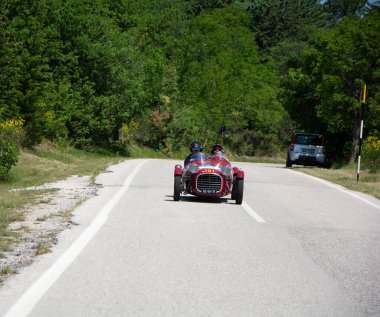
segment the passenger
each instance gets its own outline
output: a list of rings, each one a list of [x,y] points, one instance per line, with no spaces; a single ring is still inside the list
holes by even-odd
[[[191,153],[185,158],[184,163],[184,167],[192,161],[203,158],[207,158],[209,156],[206,154],[202,153],[203,149],[203,148],[199,142],[195,142],[195,141],[191,143],[190,148]]]
[[[225,152],[223,146],[219,144],[215,144],[212,149],[211,152],[212,155],[215,156],[224,156],[225,154]]]

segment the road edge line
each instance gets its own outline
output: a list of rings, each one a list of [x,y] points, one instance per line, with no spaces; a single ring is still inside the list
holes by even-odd
[[[74,242],[60,257],[52,266],[39,277],[7,312],[3,317],[25,317],[30,313],[42,297],[59,278],[87,245],[107,220],[110,213],[114,207],[128,190],[130,185],[142,166],[148,161],[146,159],[138,164],[127,178],[119,190],[108,202],[101,210],[88,227]]]
[[[312,175],[288,169],[288,171],[295,172],[313,179],[318,181],[340,191],[360,200],[366,203],[379,210],[380,210],[380,206],[372,202],[365,198],[360,196],[351,190],[341,185],[336,184],[331,182]],[[363,195],[365,195],[364,192]]]

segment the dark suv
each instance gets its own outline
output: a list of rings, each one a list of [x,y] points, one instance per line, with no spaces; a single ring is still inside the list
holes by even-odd
[[[324,166],[326,161],[325,151],[323,143],[324,143],[324,138],[321,134],[299,133],[293,133],[291,143],[289,146],[288,151],[286,163],[286,167],[290,167],[294,164],[303,165],[313,165]]]

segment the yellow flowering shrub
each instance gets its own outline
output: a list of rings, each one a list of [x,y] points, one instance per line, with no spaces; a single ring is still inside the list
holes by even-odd
[[[380,139],[375,136],[371,135],[365,140],[365,141],[369,148],[376,151],[379,150],[380,150]]]
[[[134,132],[138,130],[139,129],[139,125],[135,120],[131,120],[129,123],[129,124],[124,123],[121,128],[119,132],[119,135],[120,141],[125,142],[125,143],[130,142],[133,136]]]
[[[13,128],[19,129],[24,125],[25,121],[26,120],[20,119],[9,119],[4,122],[0,122],[0,130],[3,130]]]
[[[369,169],[370,172],[375,173],[379,171],[380,171],[380,139],[374,135],[370,135],[364,140],[362,158],[364,167]]]

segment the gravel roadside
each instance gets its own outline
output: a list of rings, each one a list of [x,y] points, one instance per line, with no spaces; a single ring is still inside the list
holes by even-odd
[[[0,285],[11,275],[18,272],[19,269],[32,263],[36,256],[49,252],[51,246],[57,243],[57,234],[63,230],[68,229],[75,225],[71,220],[71,213],[79,204],[95,195],[100,187],[92,182],[89,176],[72,176],[64,180],[35,187],[28,188],[25,190],[52,190],[47,193],[35,204],[24,207],[25,220],[11,223],[9,228],[16,231],[20,234],[20,242],[11,251],[3,252],[0,261]]]

